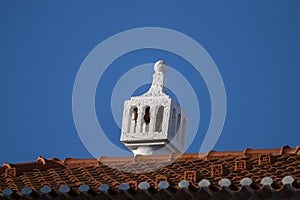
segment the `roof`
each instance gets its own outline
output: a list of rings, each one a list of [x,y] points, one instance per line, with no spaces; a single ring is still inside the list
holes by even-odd
[[[125,158],[114,158],[102,157],[98,159],[76,159],[68,158],[60,160],[54,158],[46,159],[41,156],[34,162],[15,164],[4,163],[0,168],[0,197],[14,198],[18,199],[26,197],[46,199],[50,198],[65,199],[70,198],[87,199],[96,197],[102,199],[209,199],[213,197],[228,199],[232,197],[239,199],[256,198],[266,199],[270,197],[300,199],[300,146],[293,148],[286,146],[276,149],[246,149],[242,151],[228,152],[221,152],[211,151],[205,154],[184,154],[180,156],[176,154],[152,156],[140,156]]]

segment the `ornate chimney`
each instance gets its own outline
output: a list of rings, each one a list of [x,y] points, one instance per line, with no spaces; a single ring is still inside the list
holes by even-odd
[[[163,154],[180,153],[184,151],[186,142],[188,118],[184,111],[180,107],[166,92],[165,87],[166,80],[167,64],[161,60],[155,63],[154,66],[155,73],[154,73],[151,87],[148,92],[140,96],[131,97],[131,99],[124,102],[124,107],[122,125],[121,142],[135,154],[133,155],[148,155]]]

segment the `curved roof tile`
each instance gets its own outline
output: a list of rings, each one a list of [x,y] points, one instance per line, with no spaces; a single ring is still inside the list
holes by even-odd
[[[205,154],[185,154],[181,156],[177,154],[148,156],[139,156],[127,158],[116,158],[102,157],[98,159],[78,159],[68,158],[61,160],[52,158],[48,159],[39,156],[36,162],[13,164],[6,163],[0,167],[0,196],[18,199],[28,195],[32,199],[42,197],[63,199],[82,195],[89,199],[96,196],[115,199],[134,198],[138,199],[149,198],[155,199],[165,197],[177,199],[185,199],[196,198],[208,199],[213,196],[227,198],[233,197],[245,199],[251,197],[264,199],[272,197],[285,198],[299,198],[300,192],[300,146],[293,148],[285,146],[278,149],[251,149],[247,148],[242,151],[221,152],[211,151]],[[153,170],[153,166],[163,166],[160,168]],[[148,169],[142,172],[137,169]]]

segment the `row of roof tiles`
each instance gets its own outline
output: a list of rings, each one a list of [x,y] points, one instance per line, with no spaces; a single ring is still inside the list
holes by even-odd
[[[293,149],[288,146],[284,146],[279,149],[254,149],[246,148],[245,150],[241,151],[222,152],[210,151],[208,153],[192,154],[175,154],[165,155],[143,156],[139,155],[134,157],[111,158],[104,156],[97,159],[78,159],[68,158],[61,160],[54,158],[46,159],[39,155],[36,162],[32,162],[16,164],[4,163],[2,168],[0,166],[0,174],[4,173],[7,169],[11,169],[15,170],[14,175],[18,175],[18,174],[31,169],[39,169],[58,168],[62,166],[76,167],[85,166],[92,166],[104,164],[109,163],[107,164],[115,163],[116,165],[119,163],[138,163],[147,161],[150,162],[172,162],[179,159],[200,159],[208,161],[215,159],[226,158],[241,158],[242,161],[244,157],[245,158],[254,157],[259,157],[260,164],[265,161],[268,162],[272,162],[273,157],[271,156],[274,155],[295,154],[295,155],[300,153],[300,146],[298,146]],[[244,166],[243,162],[238,164],[241,166]]]
[[[62,161],[53,158],[48,160],[42,157],[38,157],[37,161],[31,163],[11,164],[5,163],[0,169],[0,195],[7,197],[42,196],[61,196],[65,197],[72,194],[76,196],[84,195],[84,197],[90,196],[107,194],[106,197],[115,193],[117,198],[122,197],[124,191],[129,192],[131,196],[149,193],[154,196],[164,190],[171,192],[172,196],[188,192],[192,193],[185,197],[197,196],[199,192],[204,194],[208,197],[212,195],[225,193],[235,197],[241,195],[251,194],[261,196],[265,193],[268,194],[284,195],[295,197],[299,194],[300,170],[300,154],[299,147],[292,149],[286,146],[279,149],[257,150],[253,150],[247,149],[240,152],[216,152],[212,151],[206,154],[185,154],[179,157],[177,154],[160,156],[138,156],[134,158],[111,158],[103,157],[99,159],[66,159]],[[140,169],[149,169],[149,170],[142,173]]]
[[[37,162],[32,162],[15,164],[5,163],[2,165],[9,168],[12,166],[24,167],[29,164],[31,169],[34,165],[40,163],[45,164],[49,162],[54,162],[58,164],[68,165],[69,164],[78,164],[82,163],[101,162],[136,162],[148,160],[154,160],[159,161],[157,160],[171,161],[176,160],[180,157],[181,158],[198,158],[208,160],[216,158],[225,157],[245,157],[260,154],[269,154],[276,155],[281,154],[279,155],[286,154],[296,154],[300,153],[300,146],[296,146],[295,148],[291,148],[288,146],[284,146],[280,148],[268,149],[258,149],[246,148],[242,151],[232,151],[220,152],[212,150],[206,153],[192,154],[178,154],[158,155],[146,156],[138,155],[134,157],[126,157],[112,158],[103,156],[96,160],[92,158],[86,159],[81,159],[65,158],[64,160],[60,160],[56,158],[52,158],[46,159],[41,156],[38,156]]]
[[[285,176],[282,180],[283,185],[278,185],[269,177],[264,177],[261,181],[259,185],[255,184],[250,178],[243,178],[240,182],[240,187],[234,186],[229,179],[225,178],[221,179],[218,184],[219,188],[211,184],[209,180],[205,179],[201,180],[198,184],[199,189],[194,187],[186,180],[181,180],[176,187],[171,188],[169,182],[165,181],[160,181],[157,189],[151,187],[151,185],[147,182],[140,182],[136,188],[128,183],[121,183],[119,186],[119,191],[114,190],[107,184],[102,184],[94,191],[89,185],[83,184],[76,188],[65,185],[61,185],[57,191],[48,186],[44,186],[38,191],[29,187],[22,188],[20,193],[16,193],[12,188],[6,188],[2,190],[2,195],[7,198],[37,198],[43,196],[49,199],[63,197],[70,198],[74,198],[78,196],[83,195],[89,198],[103,195],[111,199],[117,197],[126,196],[130,199],[136,199],[136,197],[141,198],[143,195],[149,199],[155,199],[160,190],[161,191],[166,194],[168,198],[175,199],[183,199],[182,191],[185,195],[184,199],[194,198],[200,195],[202,199],[209,199],[216,196],[223,197],[220,199],[229,199],[233,197],[240,199],[245,199],[255,196],[257,199],[262,198],[281,198],[279,197],[288,198],[300,198],[300,186],[292,176]]]

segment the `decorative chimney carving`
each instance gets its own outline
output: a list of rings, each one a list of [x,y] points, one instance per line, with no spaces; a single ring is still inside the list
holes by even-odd
[[[185,150],[187,131],[188,118],[184,111],[180,107],[166,92],[165,88],[166,80],[167,64],[163,61],[160,60],[154,64],[154,72],[152,84],[148,92],[140,96],[131,97],[131,99],[124,102],[124,106],[122,126],[121,141],[128,148],[136,155],[144,155],[163,154],[180,153]]]

